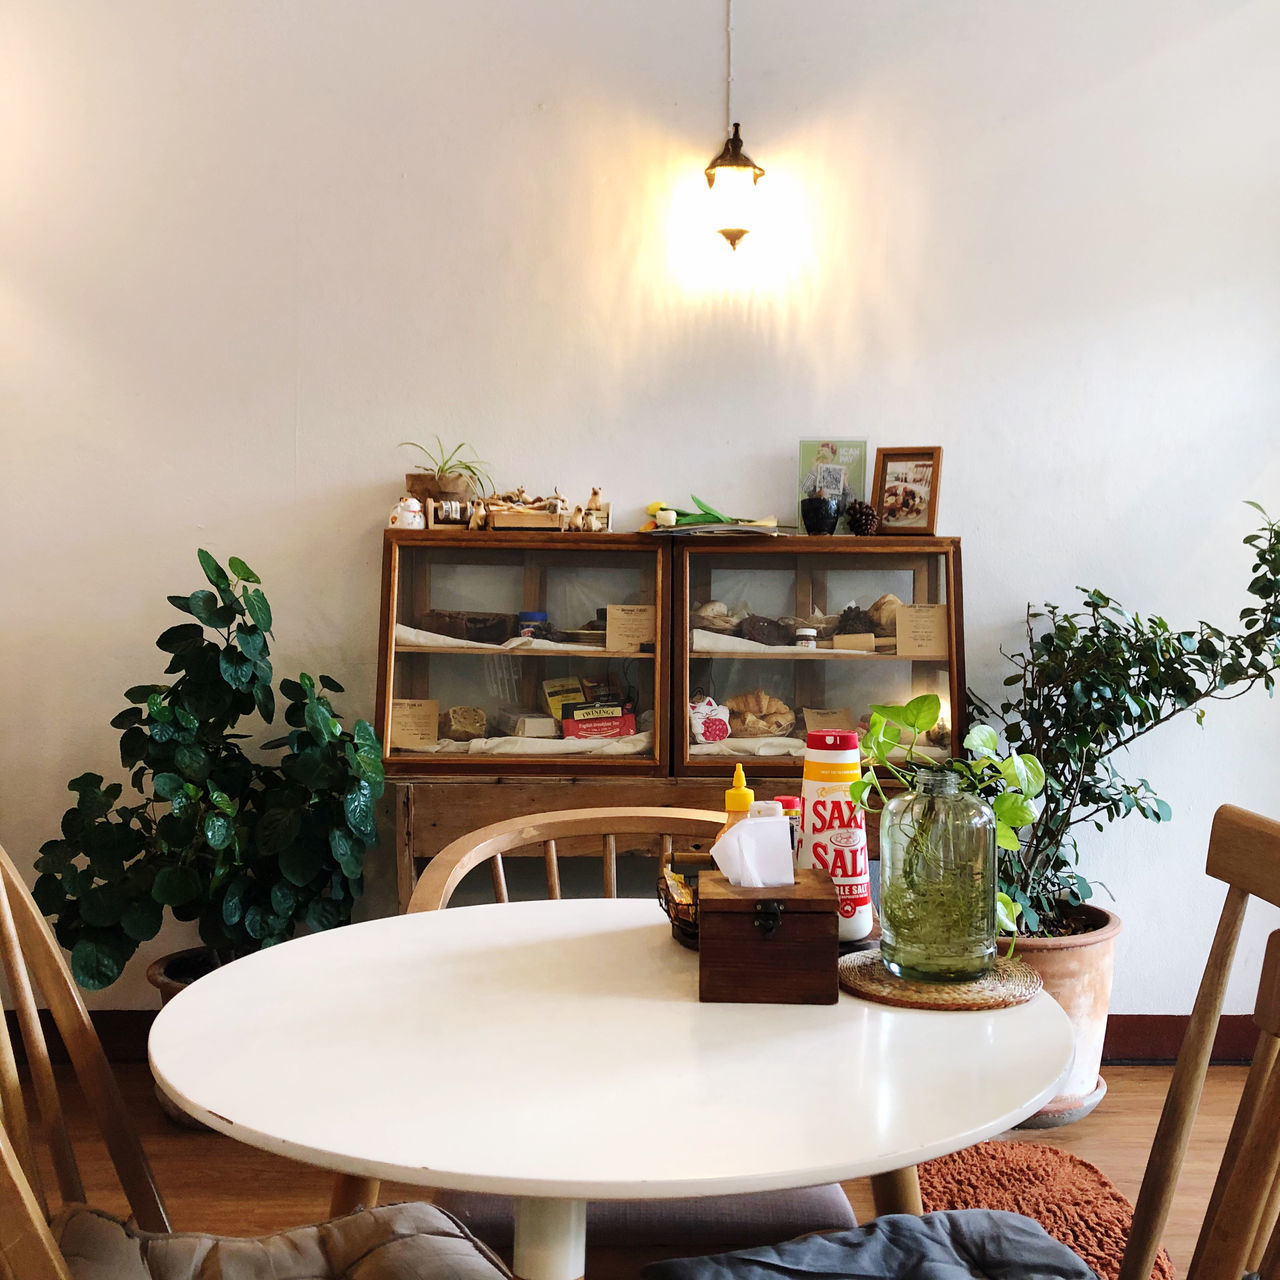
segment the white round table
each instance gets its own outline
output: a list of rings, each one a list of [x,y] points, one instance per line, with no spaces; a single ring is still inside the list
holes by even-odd
[[[882,1006],[845,995],[829,1006],[703,1004],[698,1001],[698,957],[676,944],[656,902],[592,899],[473,906],[379,920],[311,936],[257,953],[202,978],[161,1010],[150,1035],[150,1060],[156,1078],[175,1103],[213,1128],[250,1145],[355,1176],[516,1195],[516,1272],[527,1280],[570,1280],[583,1274],[586,1199],[678,1197],[795,1188],[903,1169],[1002,1132],[1037,1109],[1072,1063],[1072,1031],[1063,1010],[1044,993],[1020,1007],[990,1012],[930,1012]]]

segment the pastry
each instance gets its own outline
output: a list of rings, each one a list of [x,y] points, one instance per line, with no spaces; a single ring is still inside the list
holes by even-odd
[[[897,608],[903,602],[895,595],[890,593],[880,596],[867,610],[875,625],[875,634],[881,636],[896,635],[896,616]]]
[[[778,698],[767,693],[761,688],[728,698],[723,705],[730,711],[729,723],[732,736],[744,737],[788,736],[795,725],[795,712]]]

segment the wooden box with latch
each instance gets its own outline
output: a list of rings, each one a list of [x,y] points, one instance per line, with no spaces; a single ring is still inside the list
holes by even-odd
[[[734,886],[718,871],[702,871],[698,883],[699,995],[702,1002],[829,1004],[839,999],[837,891],[828,874],[820,869],[799,869],[794,884],[760,888]]]

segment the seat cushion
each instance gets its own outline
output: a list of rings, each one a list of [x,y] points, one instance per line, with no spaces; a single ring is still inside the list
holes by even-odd
[[[781,1277],[874,1277],[878,1280],[1019,1280],[1098,1280],[1093,1271],[1075,1254],[1030,1219],[1008,1212],[969,1210],[934,1213],[925,1216],[887,1215],[857,1229],[713,1256],[655,1262],[642,1270],[643,1280],[777,1280]]]
[[[847,1229],[857,1224],[844,1191],[836,1183],[799,1190],[661,1200],[592,1201],[587,1208],[587,1248],[672,1248],[706,1252],[780,1242],[808,1232]],[[505,1196],[441,1190],[435,1193],[435,1202],[458,1218],[473,1234],[499,1252],[508,1253],[513,1241],[513,1199]]]
[[[409,1203],[362,1211],[331,1221],[254,1239],[179,1233],[168,1235],[133,1232],[118,1220],[80,1205],[66,1209],[50,1224],[75,1280],[499,1280],[510,1275],[498,1260],[446,1212],[425,1203]]]

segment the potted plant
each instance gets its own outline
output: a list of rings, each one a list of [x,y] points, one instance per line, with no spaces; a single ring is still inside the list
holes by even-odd
[[[1013,752],[1001,759],[996,749],[997,735],[989,726],[974,726],[963,743],[973,758],[938,761],[916,754],[920,739],[937,725],[942,707],[938,694],[923,694],[902,706],[874,706],[862,743],[864,775],[850,787],[851,799],[866,810],[878,795],[880,824],[882,959],[897,976],[923,981],[961,981],[981,976],[993,963],[998,925],[1011,930],[1017,914],[1013,902],[996,888],[996,848],[1018,848],[1017,830],[1035,819],[1033,802],[1045,786],[1044,770],[1032,754]],[[893,778],[903,790],[891,799],[883,790],[882,775]]]
[[[429,500],[440,500],[464,502],[475,496],[481,496],[492,488],[492,482],[485,462],[477,458],[470,446],[462,443],[447,451],[437,434],[434,449],[413,441],[401,442],[401,447],[413,447],[425,455],[428,463],[405,475],[407,492],[425,505]]]
[[[1099,590],[1082,591],[1082,610],[1068,613],[1052,603],[1026,613],[1026,650],[1005,655],[1015,670],[1004,680],[1005,695],[996,708],[969,692],[976,713],[997,722],[1010,749],[1031,752],[1043,764],[1046,779],[1038,813],[1013,846],[1001,847],[998,884],[1016,909],[1016,953],[1041,972],[1047,988],[1071,1015],[1077,1034],[1076,1066],[1063,1091],[1033,1123],[1062,1123],[1088,1113],[1106,1090],[1098,1074],[1110,995],[1114,941],[1121,925],[1112,913],[1093,904],[1094,887],[1079,869],[1075,831],[1086,822],[1097,828],[1135,814],[1149,821],[1168,822],[1173,811],[1144,778],[1133,780],[1120,773],[1119,756],[1135,741],[1175,717],[1191,711],[1201,723],[1209,700],[1239,697],[1259,682],[1272,694],[1280,664],[1280,524],[1251,502],[1264,518],[1262,527],[1244,539],[1255,555],[1248,593],[1255,599],[1240,612],[1241,631],[1231,635],[1203,621],[1190,630],[1175,631],[1161,618],[1136,616]]]
[[[239,726],[255,713],[269,724],[276,713],[268,642],[273,616],[257,575],[240,559],[229,558],[230,573],[203,549],[198,556],[211,588],[168,598],[190,620],[166,629],[155,643],[171,657],[165,673],[175,679],[128,689],[129,706],[111,721],[120,731],[120,759],[140,800],[122,803],[124,785],[87,772],[68,783],[78,800],[63,816],[61,836],[41,847],[33,896],[71,957],[72,973],[83,988],[102,989],[116,980],[139,945],[158,934],[167,907],[178,920],[197,921],[204,949],[159,961],[149,975],[164,995],[228,959],[286,940],[301,926],[317,931],[347,922],[362,887],[364,853],[376,843],[375,804],[383,789],[382,750],[373,728],[363,719],[344,729],[327,694],[343,691],[329,676],[280,681],[289,733],[263,747],[284,752],[278,763],[249,758]]]

